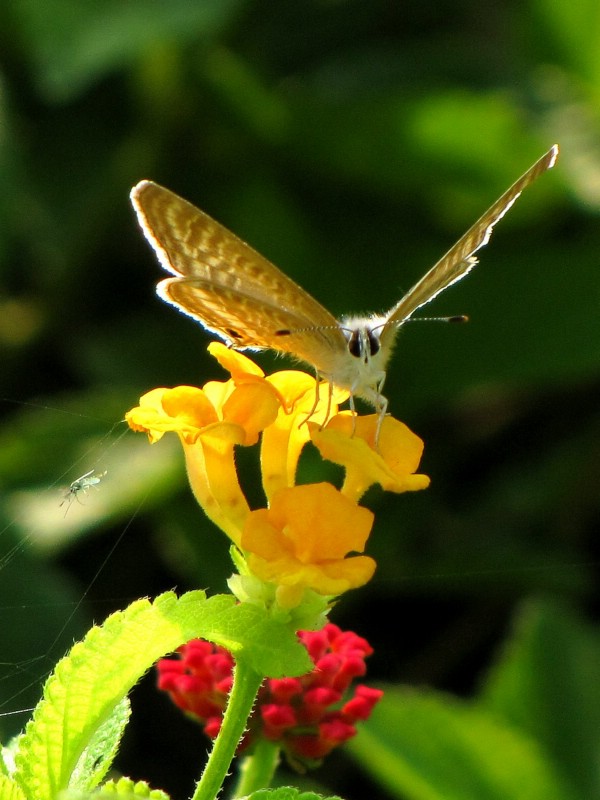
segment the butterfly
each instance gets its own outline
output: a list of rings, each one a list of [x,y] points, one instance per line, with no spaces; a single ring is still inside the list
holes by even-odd
[[[197,320],[236,349],[271,349],[289,354],[313,366],[323,379],[350,392],[352,405],[354,395],[363,399],[378,410],[381,425],[389,401],[382,395],[387,366],[399,328],[420,308],[448,287],[463,278],[477,263],[476,252],[488,243],[495,225],[503,217],[526,187],[554,165],[558,156],[558,146],[554,145],[537,161],[492,205],[439,261],[385,314],[366,317],[343,317],[339,321],[315,299],[265,258],[205,213],[167,189],[151,181],[143,180],[132,189],[130,197],[143,232],[164,268],[175,277],[163,279],[156,288],[161,298]]]

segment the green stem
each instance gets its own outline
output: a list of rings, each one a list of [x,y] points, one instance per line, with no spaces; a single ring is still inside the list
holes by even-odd
[[[237,662],[233,674],[233,684],[219,734],[215,741],[203,774],[195,789],[192,800],[214,800],[220,790],[245,729],[258,691],[264,677],[257,674],[242,660]]]
[[[257,790],[269,787],[279,761],[280,749],[277,744],[261,739],[256,745],[251,756],[245,757],[240,767],[240,773],[238,781],[232,796],[234,798],[244,797]]]

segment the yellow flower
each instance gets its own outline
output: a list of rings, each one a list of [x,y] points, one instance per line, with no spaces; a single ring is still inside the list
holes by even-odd
[[[352,417],[346,412],[342,412],[331,419],[322,431],[317,425],[310,425],[312,440],[324,458],[343,466],[347,472],[341,492],[347,497],[357,502],[372,484],[379,483],[383,489],[397,493],[420,490],[429,487],[430,479],[426,475],[414,474],[419,465],[423,450],[423,441],[405,425],[392,417],[386,416],[382,423],[377,447],[375,442],[379,419],[378,415]]]
[[[242,549],[246,552],[248,565],[252,573],[263,580],[278,585],[277,596],[280,606],[291,607],[298,603],[306,589],[311,589],[322,595],[333,596],[366,583],[372,576],[375,569],[375,560],[363,555],[347,556],[351,553],[359,553],[363,550],[373,523],[373,512],[354,504],[327,482],[281,489],[272,497],[269,509],[255,510],[248,515],[241,539]]]
[[[191,443],[197,439],[201,430],[217,421],[216,412],[201,390],[194,387],[182,386],[175,389],[160,388],[152,390],[141,397],[139,406],[126,413],[125,418],[130,427],[135,431],[146,432],[151,443],[156,443],[167,431],[176,431],[184,441]]]
[[[270,500],[279,489],[295,485],[296,471],[299,458],[303,448],[310,439],[308,420],[318,425],[323,425],[331,415],[337,412],[338,404],[348,397],[347,391],[333,389],[327,381],[319,383],[315,378],[303,372],[292,370],[277,371],[267,378],[283,400],[275,422],[263,431],[261,447],[261,468],[263,487],[266,497]]]
[[[139,405],[125,416],[132,429],[146,432],[153,443],[169,431],[178,433],[183,446],[189,480],[195,497],[210,519],[235,543],[234,560],[239,570],[236,594],[252,602],[275,598],[280,609],[308,608],[317,599],[326,606],[329,598],[366,583],[372,577],[376,562],[362,554],[373,523],[373,513],[356,504],[369,486],[377,481],[384,489],[399,492],[425,488],[429,483],[427,476],[416,474],[424,443],[402,423],[386,416],[376,445],[379,416],[353,417],[348,412],[336,413],[348,394],[301,371],[284,370],[267,377],[251,360],[219,343],[211,343],[209,350],[232,376],[227,382],[208,381],[202,389],[188,386],[152,390],[142,397]],[[234,457],[234,446],[255,444],[261,434],[261,472],[268,508],[251,511],[239,482]],[[347,474],[341,491],[327,483],[296,485],[296,470],[303,447],[311,438],[324,457],[344,466]]]
[[[258,372],[258,367],[242,355],[215,343],[214,349],[230,364],[235,374],[235,380],[207,383],[203,389],[186,386],[169,389],[154,389],[141,398],[140,405],[126,414],[126,421],[134,430],[147,432],[151,442],[157,441],[168,431],[176,432],[180,437],[184,451],[188,476],[195,497],[206,513],[237,545],[249,507],[240,486],[234,460],[234,445],[250,445],[256,443],[259,433],[275,420],[281,401],[276,391]]]

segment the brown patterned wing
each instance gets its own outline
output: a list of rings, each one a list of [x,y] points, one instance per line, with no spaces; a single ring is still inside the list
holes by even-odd
[[[429,302],[445,289],[465,276],[477,264],[476,252],[488,243],[495,225],[508,211],[524,189],[545,171],[553,167],[558,156],[558,146],[554,145],[551,149],[527,170],[477,221],[461,238],[391,310],[382,337],[395,335],[398,327],[405,321],[420,307]]]
[[[131,190],[131,199],[144,234],[154,249],[163,267],[177,277],[165,279],[158,284],[157,291],[160,297],[196,319],[205,327],[238,348],[269,348],[290,353],[313,365],[321,372],[328,373],[341,353],[347,353],[346,341],[334,317],[320,304],[270,262],[206,214],[167,189],[149,181],[142,181]]]

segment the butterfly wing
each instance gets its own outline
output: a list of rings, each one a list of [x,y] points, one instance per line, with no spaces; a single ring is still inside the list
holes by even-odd
[[[160,297],[196,319],[231,345],[240,348],[269,348],[290,353],[313,365],[322,373],[330,373],[336,356],[347,351],[346,341],[334,317],[318,302],[266,259],[202,211],[162,186],[149,181],[142,181],[131,190],[131,199],[144,234],[154,249],[163,267],[175,276],[161,281],[156,289]]]
[[[527,170],[474,224],[459,240],[407,293],[389,313],[381,338],[383,343],[386,337],[392,340],[398,328],[404,322],[420,307],[429,302],[445,289],[465,276],[477,264],[476,252],[488,243],[495,225],[508,211],[524,189],[545,171],[552,168],[558,156],[558,146],[554,145],[551,149]]]

